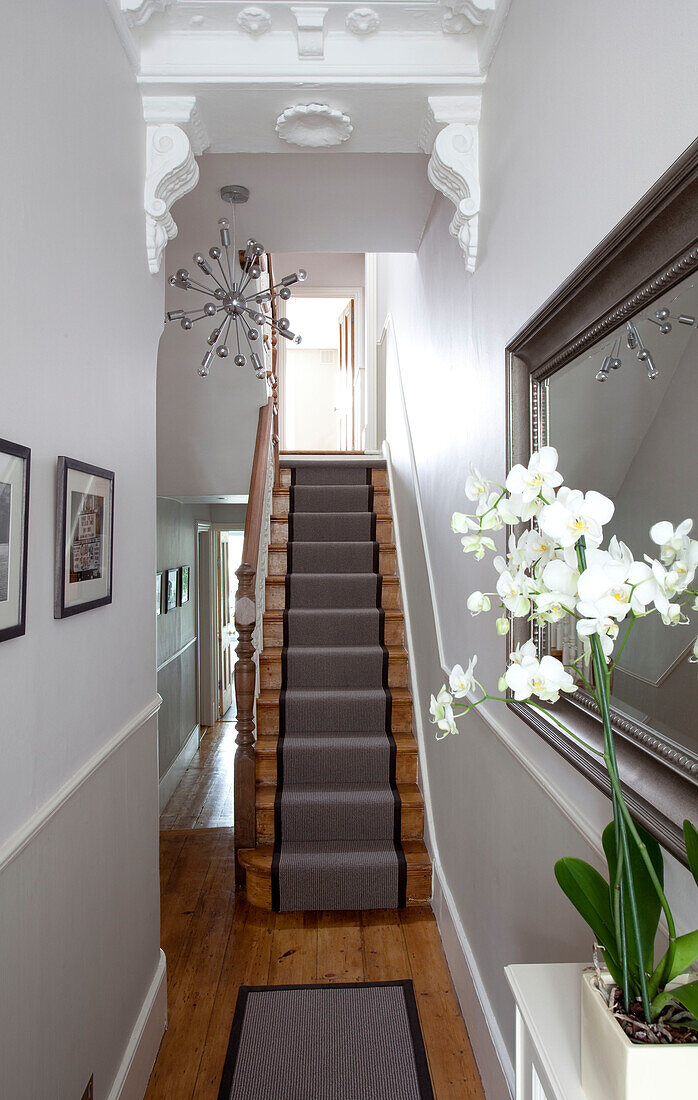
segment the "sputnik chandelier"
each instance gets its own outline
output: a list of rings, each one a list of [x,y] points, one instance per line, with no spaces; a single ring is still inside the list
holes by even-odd
[[[166,312],[167,322],[179,321],[183,330],[190,331],[197,322],[209,318],[215,318],[214,326],[207,338],[208,347],[197,372],[200,377],[208,377],[214,355],[225,360],[234,348],[233,363],[242,369],[249,362],[257,378],[265,379],[263,340],[266,331],[275,331],[281,336],[297,344],[301,344],[301,336],[290,331],[288,318],[283,317],[276,319],[264,309],[277,297],[287,301],[291,296],[291,286],[306,279],[308,273],[302,269],[283,277],[279,283],[261,291],[254,286],[262,273],[261,258],[265,251],[264,245],[253,239],[248,239],[243,257],[239,256],[237,248],[236,206],[249,200],[249,189],[238,184],[221,187],[221,198],[232,205],[232,254],[231,249],[231,221],[226,217],[219,219],[220,245],[209,248],[210,263],[202,253],[194,253],[193,260],[202,275],[195,278],[183,267],[168,280],[171,286],[200,293],[210,299],[201,306],[186,310],[181,309]],[[210,281],[209,285],[201,281],[203,275]]]
[[[625,345],[628,350],[635,353],[636,358],[646,366],[648,380],[655,380],[660,373],[649,350],[645,345],[635,322],[627,320],[625,332]],[[663,336],[668,335],[672,330],[674,323],[687,326],[695,326],[696,316],[684,314],[673,316],[668,308],[661,308],[655,312],[653,316],[648,316],[646,320],[657,326]],[[596,381],[602,382],[607,381],[612,370],[618,370],[622,365],[621,356],[622,335],[619,335],[614,342],[611,352],[605,356],[602,363],[595,376]]]

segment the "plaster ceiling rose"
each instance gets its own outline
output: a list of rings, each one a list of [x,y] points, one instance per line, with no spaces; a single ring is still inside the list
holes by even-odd
[[[359,36],[365,36],[373,33],[378,30],[380,23],[380,17],[372,8],[366,7],[358,7],[347,14],[346,21],[347,29],[352,33]]]
[[[238,25],[247,33],[254,37],[258,37],[268,31],[271,26],[271,17],[263,8],[256,6],[248,6],[240,11],[237,16]]]
[[[288,143],[304,147],[317,148],[341,144],[351,136],[353,129],[349,116],[324,104],[313,103],[306,105],[296,105],[288,108],[278,117],[275,128],[279,137]]]

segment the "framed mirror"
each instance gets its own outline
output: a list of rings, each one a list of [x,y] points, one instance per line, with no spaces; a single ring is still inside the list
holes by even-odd
[[[651,524],[668,519],[675,526],[690,516],[698,529],[698,487],[695,470],[698,435],[698,140],[541,308],[507,347],[508,395],[508,465],[527,462],[531,452],[549,443],[559,450],[559,466],[569,487],[598,490],[615,500],[616,512],[604,535],[616,534],[630,545],[636,557],[660,552],[648,537]],[[698,613],[689,608],[690,623],[672,628],[647,620],[625,646],[613,676],[613,719],[620,768],[629,806],[639,821],[676,856],[686,861],[681,828],[685,817],[698,820],[698,677],[695,665],[687,663],[698,631]],[[508,704],[598,787],[609,793],[607,774],[601,762],[527,703]],[[603,746],[602,730],[595,702],[584,689],[555,706],[565,724],[595,748]],[[578,656],[576,631],[572,619],[533,631],[539,654],[552,653],[568,663]],[[511,646],[527,639],[527,624],[516,620]]]

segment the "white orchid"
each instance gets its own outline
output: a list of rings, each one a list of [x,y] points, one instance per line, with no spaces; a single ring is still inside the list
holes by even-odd
[[[528,503],[547,493],[551,496],[554,489],[562,484],[563,478],[557,471],[558,453],[554,447],[544,447],[532,454],[527,467],[520,464],[514,465],[508,475],[506,481],[506,490],[512,494],[520,494],[524,503]]]
[[[496,619],[495,625],[498,635],[503,636],[509,633],[510,627],[510,622],[506,615],[504,615]]]
[[[669,521],[661,521],[653,525],[649,533],[653,542],[661,547],[660,557],[663,564],[671,565],[678,556],[687,548],[687,544],[693,541],[688,538],[693,526],[693,519],[686,519],[675,528]]]
[[[529,566],[535,564],[540,570],[554,559],[557,551],[557,544],[549,537],[534,527],[523,534],[519,542]]]
[[[491,601],[489,596],[479,591],[475,591],[467,598],[467,608],[474,617],[481,613],[488,612],[491,608]]]
[[[441,739],[449,734],[455,734],[459,732],[455,722],[452,706],[453,698],[444,684],[437,696],[432,695],[430,702],[430,712],[432,716],[432,721],[442,731],[441,735],[437,734],[437,739]]]
[[[499,513],[497,504],[501,494],[495,491],[487,497],[482,497],[479,501],[476,510],[476,514],[479,520],[479,525],[481,530],[500,530],[504,525],[504,521]]]
[[[545,506],[541,511],[539,518],[539,525],[542,531],[564,548],[574,546],[583,536],[588,546],[598,546],[603,538],[603,525],[609,522],[614,512],[614,503],[603,495],[592,490],[585,494],[578,490],[572,490],[563,486],[559,490],[555,501]]]
[[[497,507],[498,513],[505,524],[514,526],[522,522],[527,522],[537,516],[544,502],[538,497],[531,501],[524,501],[522,493],[516,493],[502,498]]]
[[[592,607],[590,615],[577,620],[576,627],[578,635],[583,638],[589,638],[593,635],[598,635],[604,655],[608,661],[612,653],[619,630],[618,623],[610,617],[594,616]]]
[[[529,659],[537,657],[537,652],[535,644],[531,638],[525,642],[519,645],[510,651],[509,658],[510,663],[515,664],[520,664]]]
[[[464,553],[474,553],[476,560],[482,560],[487,549],[494,551],[496,548],[493,539],[480,533],[465,535],[461,540]]]
[[[477,685],[474,674],[474,669],[478,659],[476,654],[470,661],[465,672],[460,664],[454,665],[451,671],[449,679],[450,688],[455,698],[461,698],[472,692]]]
[[[487,496],[490,488],[490,483],[484,479],[472,463],[470,465],[470,476],[467,478],[465,486],[465,494],[468,499],[472,501],[476,501]]]
[[[454,533],[459,533],[463,534],[474,530],[478,530],[480,526],[478,522],[474,520],[472,516],[459,512],[454,512],[451,521],[451,528]]]
[[[693,643],[692,652],[688,659],[690,663],[698,663],[698,636]]]
[[[536,594],[533,598],[536,615],[539,620],[550,623],[559,622],[574,609],[575,604],[574,597],[558,591]]]
[[[560,692],[573,693],[577,688],[571,675],[566,671],[561,661],[547,654],[539,661],[535,656],[527,657],[521,662],[513,662],[508,668],[505,675],[506,684],[513,693],[516,701],[528,700],[533,695],[537,695],[540,699],[551,702],[559,700]]]
[[[527,591],[527,580],[523,572],[519,571],[514,575],[506,569],[499,576],[496,587],[504,605],[515,617],[521,617],[527,615],[530,609],[530,601]]]

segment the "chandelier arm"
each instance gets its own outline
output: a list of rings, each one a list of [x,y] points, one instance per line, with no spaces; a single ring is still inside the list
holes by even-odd
[[[232,315],[229,315],[226,322],[223,323],[227,326],[224,333],[222,337],[222,344],[227,344],[230,329],[233,319]]]
[[[215,295],[215,291],[210,288],[205,287],[204,285],[195,283],[190,279],[187,286],[181,289],[193,289],[198,292],[203,293],[211,297]]]
[[[220,268],[221,272],[225,285],[224,289],[226,289],[229,293],[233,292],[229,282],[224,270],[220,257],[218,257],[217,262]]]

